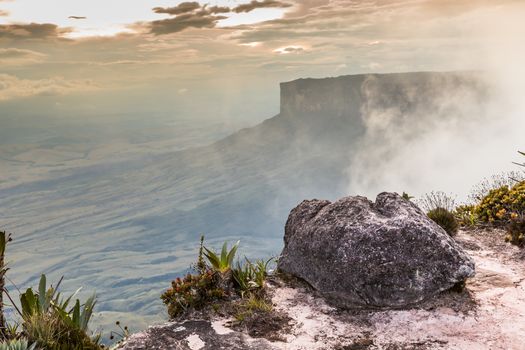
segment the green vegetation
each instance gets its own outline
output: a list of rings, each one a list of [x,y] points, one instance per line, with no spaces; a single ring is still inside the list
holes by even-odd
[[[408,201],[411,201],[414,197],[409,195],[408,193],[404,192],[402,194],[402,198]]]
[[[475,207],[474,205],[467,205],[466,204],[457,206],[453,213],[460,227],[472,227],[476,226],[479,221],[474,211]]]
[[[268,268],[269,264],[275,259],[271,258],[266,261],[259,260],[252,264],[247,258],[244,265],[238,262],[236,267],[232,270],[233,276],[241,296],[251,292],[256,293],[264,289],[266,279],[269,275]]]
[[[215,271],[221,273],[225,273],[231,270],[232,265],[240,242],[239,241],[228,251],[227,242],[224,243],[222,247],[221,253],[220,255],[213,251],[205,247],[204,248],[204,255],[208,260],[212,267]]]
[[[0,343],[0,350],[36,350],[36,344],[34,344],[30,345],[27,340],[20,340],[16,339],[18,340],[11,340]]]
[[[10,324],[6,322],[3,313],[3,300],[0,299],[2,308],[0,317],[1,327],[0,349],[34,350],[38,349],[53,350],[98,350],[104,347],[99,344],[100,334],[92,335],[88,329],[88,325],[93,313],[96,302],[95,294],[83,302],[74,298],[79,291],[68,297],[64,297],[58,292],[61,280],[57,283],[56,287],[47,286],[46,275],[41,275],[38,290],[34,291],[31,287],[19,295],[21,310],[17,307],[5,286],[5,275],[8,270],[4,262],[6,248],[12,237],[5,232],[0,232],[0,280],[2,295],[5,294],[9,298],[20,317],[20,322]]]
[[[193,311],[207,308],[216,312],[225,312],[230,313],[240,322],[246,315],[252,315],[257,312],[271,312],[271,306],[264,292],[269,271],[268,266],[274,259],[260,260],[253,263],[247,259],[243,265],[239,261],[234,267],[233,263],[239,245],[239,241],[229,249],[227,243],[223,244],[220,254],[204,246],[204,240],[201,236],[199,255],[197,261],[195,274],[188,274],[184,277],[176,279],[171,283],[171,287],[162,294],[161,298],[167,307],[169,316],[173,318],[179,317]]]
[[[219,287],[219,277],[217,272],[209,270],[204,273],[196,274],[189,274],[182,278],[178,278],[171,283],[171,287],[161,296],[163,302],[167,305],[168,313],[171,318],[175,318],[190,309],[200,309],[212,302],[218,300],[225,298],[227,294],[225,290]]]
[[[450,211],[444,208],[439,207],[429,211],[427,214],[428,217],[435,222],[447,232],[450,236],[454,236],[458,232],[459,226],[458,222],[454,214]]]
[[[511,187],[506,185],[492,190],[474,207],[474,212],[481,222],[492,226],[506,229],[508,233],[506,240],[511,243],[516,245],[523,246],[525,242],[524,240],[525,228],[525,181],[519,181]]]
[[[23,322],[22,325],[23,330],[28,339],[47,349],[100,349],[99,343],[100,335],[96,335],[93,339],[88,334],[88,323],[91,318],[96,301],[95,294],[82,304],[78,298],[73,305],[70,309],[70,304],[76,293],[66,298],[62,298],[58,290],[59,282],[56,288],[46,286],[46,276],[42,275],[40,280],[38,293],[36,293],[30,288],[20,296]]]
[[[447,232],[451,236],[455,235],[459,229],[459,224],[455,214],[454,215],[455,202],[454,198],[443,192],[431,192],[423,196],[423,197],[419,202],[420,206],[427,212],[427,216],[435,222]]]
[[[242,299],[236,306],[236,312],[234,316],[237,322],[243,323],[247,318],[252,317],[256,314],[261,313],[268,313],[272,311],[273,307],[271,303],[267,300],[263,298],[258,297],[254,294],[250,294],[247,298]]]
[[[465,205],[460,205],[454,210],[454,214],[460,226],[467,227],[486,226],[500,228],[506,230],[507,234],[505,238],[506,241],[519,246],[525,246],[525,176],[524,172],[509,172],[495,175],[475,186],[470,196],[470,201],[475,204]],[[525,168],[525,163],[514,163]],[[518,153],[525,156],[525,152]]]

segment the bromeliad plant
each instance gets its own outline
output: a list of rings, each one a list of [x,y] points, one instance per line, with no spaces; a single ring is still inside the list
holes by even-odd
[[[230,271],[240,242],[238,240],[234,246],[228,251],[227,241],[223,244],[220,255],[217,253],[205,247],[204,248],[204,255],[207,259],[211,265],[214,270],[222,274]]]

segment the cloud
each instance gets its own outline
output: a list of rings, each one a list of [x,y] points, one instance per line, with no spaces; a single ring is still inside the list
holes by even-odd
[[[220,16],[210,15],[206,13],[186,13],[172,18],[150,22],[150,30],[152,34],[159,35],[180,32],[188,28],[214,28],[219,20],[228,18],[224,16]]]
[[[0,10],[0,17],[5,17],[9,16],[9,12],[4,10]]]
[[[42,61],[47,55],[32,50],[13,48],[0,48],[0,64],[9,65],[22,65],[27,64],[38,63]]]
[[[291,4],[275,0],[264,0],[260,1],[256,0],[252,0],[251,2],[246,4],[242,4],[232,9],[232,11],[237,13],[250,12],[256,9],[263,8],[288,8],[292,6]]]
[[[232,12],[229,7],[201,5],[197,2],[184,2],[174,7],[157,7],[153,8],[153,12],[161,14],[167,14],[175,17],[166,19],[153,21],[146,24],[150,32],[156,35],[160,35],[180,32],[189,28],[214,28],[220,20],[228,18],[219,14]]]
[[[166,7],[168,8],[160,7],[156,7],[152,10],[156,13],[162,14],[177,15],[181,14],[188,13],[201,8],[201,5],[197,2],[183,2],[178,5],[174,7]]]
[[[6,101],[14,99],[35,96],[49,96],[62,95],[74,92],[94,90],[98,88],[91,80],[67,80],[61,77],[57,77],[37,80],[21,79],[15,76],[6,74],[0,74],[0,101]]]
[[[208,11],[209,13],[214,14],[224,13],[228,13],[232,11],[231,8],[224,6],[213,6],[209,7],[205,6],[204,9]]]
[[[71,31],[67,28],[59,28],[57,25],[48,23],[41,24],[39,23],[30,23],[28,24],[8,24],[0,25],[0,39],[4,38],[15,39],[43,39],[55,37],[58,37],[66,33]]]
[[[301,53],[305,51],[303,47],[299,46],[287,46],[289,47],[285,47],[279,48],[273,51],[279,54],[293,54],[291,53],[297,54]]]
[[[83,16],[69,16],[68,19],[72,19],[79,20],[87,19],[87,17]]]
[[[221,14],[236,13],[246,13],[259,8],[287,8],[293,5],[276,0],[252,0],[254,1],[231,8],[227,6],[217,6],[201,5],[197,2],[183,2],[176,6],[172,7],[157,7],[153,8],[154,12],[160,14],[167,14],[173,16],[172,18],[154,21],[147,23],[146,26],[150,28],[151,33],[158,35],[180,32],[188,28],[213,28],[217,26],[218,21],[229,18]]]

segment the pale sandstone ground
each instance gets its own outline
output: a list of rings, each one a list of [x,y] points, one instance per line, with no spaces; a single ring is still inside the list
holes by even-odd
[[[228,319],[217,319],[211,323],[216,335],[222,336],[230,334],[241,341],[239,349],[276,349],[291,350],[324,349],[348,350],[381,349],[391,350],[404,349],[518,350],[525,349],[525,274],[523,254],[519,249],[503,242],[503,233],[496,231],[459,233],[457,239],[476,262],[477,275],[467,282],[466,291],[462,293],[448,292],[435,300],[410,309],[383,311],[337,311],[305,287],[291,286],[278,281],[270,283],[275,310],[288,314],[292,320],[292,328],[281,334],[282,341],[255,340],[247,335],[228,329]],[[175,348],[194,350],[212,349],[199,335],[192,333]],[[132,337],[143,337],[143,333]]]

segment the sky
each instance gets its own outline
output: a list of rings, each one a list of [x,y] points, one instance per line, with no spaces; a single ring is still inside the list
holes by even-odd
[[[171,0],[130,1],[126,0],[97,0],[83,1],[61,0],[0,0],[0,105],[6,113],[32,113],[44,111],[71,116],[80,116],[131,111],[194,114],[220,118],[233,114],[261,118],[278,111],[278,82],[304,77],[320,77],[369,72],[389,72],[435,70],[480,69],[490,65],[486,42],[498,45],[503,39],[499,33],[511,17],[520,18],[525,12],[525,2],[513,0],[490,1],[486,0],[239,0],[187,2]],[[243,100],[247,107],[238,106]]]

